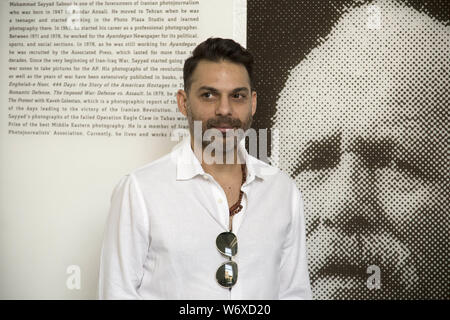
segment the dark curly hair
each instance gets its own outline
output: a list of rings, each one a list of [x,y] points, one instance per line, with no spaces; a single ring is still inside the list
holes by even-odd
[[[198,45],[193,51],[192,55],[185,61],[183,70],[184,86],[184,91],[189,92],[191,84],[192,75],[200,60],[206,60],[214,62],[218,62],[221,60],[226,60],[234,63],[241,64],[245,67],[249,76],[251,89],[253,90],[253,69],[254,59],[252,55],[248,50],[244,48],[238,43],[231,39],[213,38],[209,38]]]

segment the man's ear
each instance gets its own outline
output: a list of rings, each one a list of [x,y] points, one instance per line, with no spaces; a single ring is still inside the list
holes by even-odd
[[[256,91],[252,91],[251,96],[252,94],[251,98],[252,108],[252,117],[255,114],[257,106],[257,95]]]
[[[179,91],[178,89],[177,96],[176,94],[178,108],[181,113],[185,116],[187,117],[187,110],[186,106],[187,102],[187,94],[184,90],[180,89]]]

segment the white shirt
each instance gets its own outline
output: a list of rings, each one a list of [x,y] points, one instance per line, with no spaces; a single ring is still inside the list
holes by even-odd
[[[304,215],[302,197],[294,182],[288,175],[248,154],[242,143],[239,149],[245,160],[247,168],[246,182],[240,187],[244,193],[242,201],[243,208],[233,219],[233,232],[238,238],[238,253],[232,259],[238,264],[238,280],[231,290],[221,287],[217,282],[215,276],[218,267],[228,260],[216,249],[216,239],[219,234],[229,230],[229,210],[226,196],[223,190],[213,177],[205,172],[191,148],[189,136],[175,146],[171,153],[140,168],[123,177],[113,191],[101,255],[98,292],[101,299],[312,299],[307,264]]]

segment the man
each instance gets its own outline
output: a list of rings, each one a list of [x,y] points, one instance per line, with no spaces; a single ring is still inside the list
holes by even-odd
[[[246,130],[251,127],[252,117],[256,110],[256,94],[252,85],[253,58],[249,52],[232,40],[210,38],[198,46],[184,65],[184,90],[178,90],[177,97],[179,110],[189,119],[190,137],[181,142],[171,153],[123,177],[113,192],[101,258],[99,289],[99,299],[308,299],[311,295],[307,265],[302,198],[292,178],[248,154],[235,131]]]
[[[294,177],[304,196],[309,260],[314,297],[323,299],[406,298],[429,298],[448,299],[449,272],[448,267],[449,198],[448,187],[449,169],[448,154],[449,138],[448,107],[450,100],[450,28],[426,14],[397,1],[375,1],[368,4],[352,7],[341,18],[324,41],[293,69],[278,99],[274,124],[280,131],[279,143],[274,146],[274,156],[279,156],[281,167]]]

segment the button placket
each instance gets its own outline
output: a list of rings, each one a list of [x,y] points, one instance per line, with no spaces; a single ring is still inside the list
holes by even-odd
[[[228,222],[229,214],[228,203],[227,203],[225,193],[219,184],[211,177],[211,178],[207,179],[214,184],[210,187],[213,189],[213,194],[218,212],[220,216],[220,220],[225,228],[229,231],[229,220]]]

